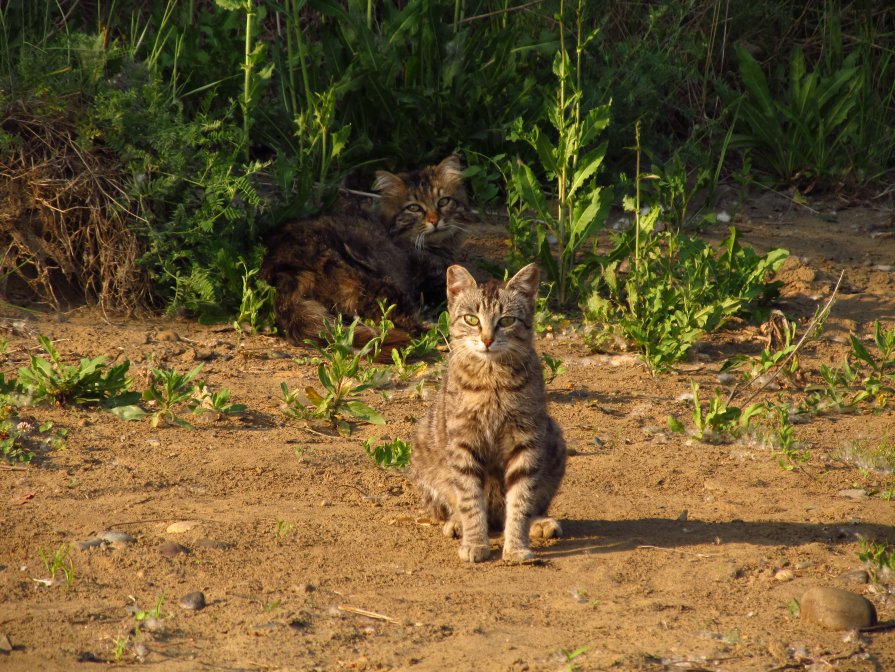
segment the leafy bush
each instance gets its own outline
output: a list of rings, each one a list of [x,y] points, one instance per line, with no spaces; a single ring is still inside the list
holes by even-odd
[[[664,371],[685,357],[692,345],[704,334],[715,330],[734,317],[746,314],[764,304],[776,295],[780,283],[767,282],[767,276],[780,268],[788,256],[787,250],[777,249],[760,258],[752,249],[740,246],[736,229],[732,227],[719,252],[702,240],[666,231],[655,231],[658,209],[653,209],[647,217],[636,217],[635,230],[625,232],[617,240],[613,251],[605,257],[601,285],[606,294],[596,291],[588,299],[585,312],[588,319],[616,326],[638,347],[652,372]],[[623,277],[619,270],[622,262],[631,263],[630,271]]]

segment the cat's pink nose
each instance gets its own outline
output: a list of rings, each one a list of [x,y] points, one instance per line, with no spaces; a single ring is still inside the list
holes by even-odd
[[[433,212],[428,212],[426,218],[428,223],[432,224],[433,226],[437,225],[439,219],[437,213]]]
[[[490,347],[490,346],[493,342],[493,338],[486,338],[484,337],[481,339],[486,348]]]

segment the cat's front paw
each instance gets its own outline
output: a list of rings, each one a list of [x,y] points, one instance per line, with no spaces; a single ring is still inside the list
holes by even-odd
[[[562,528],[559,522],[553,518],[547,517],[541,517],[533,520],[530,527],[530,536],[533,538],[543,538],[541,539],[557,538],[562,535]]]
[[[502,558],[506,562],[515,564],[524,563],[533,560],[535,556],[531,550],[527,548],[504,548]]]
[[[490,555],[490,547],[486,545],[470,545],[462,544],[459,548],[459,557],[463,560],[474,563],[481,562],[488,559]]]

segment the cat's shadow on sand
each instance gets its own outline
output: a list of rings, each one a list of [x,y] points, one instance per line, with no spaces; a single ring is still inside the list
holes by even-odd
[[[719,554],[725,545],[738,543],[773,546],[798,546],[812,543],[839,544],[853,543],[860,536],[868,539],[883,538],[891,534],[891,526],[869,523],[812,523],[765,521],[743,521],[709,522],[697,520],[682,521],[674,519],[646,518],[640,519],[607,521],[562,519],[563,536],[549,546],[536,548],[536,553],[544,559],[625,551],[643,547],[677,549],[689,546],[718,546]]]

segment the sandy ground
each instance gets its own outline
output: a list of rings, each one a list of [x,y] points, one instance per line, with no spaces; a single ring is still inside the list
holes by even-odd
[[[846,446],[895,440],[893,411],[823,415],[796,426],[796,437],[812,456],[802,469],[783,470],[769,449],[752,440],[710,445],[666,429],[670,413],[692,425],[686,395],[695,379],[710,396],[724,358],[736,352],[758,353],[764,345],[758,327],[742,324],[711,337],[676,371],[655,377],[629,352],[592,353],[574,334],[538,338],[538,349],[562,360],[567,371],[548,386],[550,411],[563,427],[572,455],[552,513],[563,523],[565,537],[534,545],[538,562],[518,567],[501,562],[495,537],[493,560],[472,567],[459,561],[456,541],[447,539],[422,515],[419,498],[401,471],[379,469],[362,450],[363,439],[378,435],[409,439],[430,395],[414,380],[363,396],[387,418],[387,427],[358,426],[349,438],[335,437],[285,417],[280,410],[280,383],[296,388],[314,383],[315,368],[299,359],[314,353],[267,336],[238,337],[231,327],[208,327],[181,320],[108,320],[94,309],[30,316],[7,308],[0,337],[9,343],[0,370],[11,375],[38,351],[37,334],[50,336],[66,361],[103,355],[116,362],[126,358],[141,390],[150,366],[187,370],[204,361],[201,377],[215,390],[226,388],[249,409],[241,418],[197,420],[195,429],[123,421],[97,409],[28,407],[21,414],[68,430],[64,449],[42,453],[27,468],[0,466],[0,670],[90,670],[98,664],[166,670],[746,670],[895,670],[895,630],[851,632],[824,630],[792,613],[793,604],[812,586],[844,587],[873,601],[882,622],[895,618],[895,586],[884,577],[862,581],[842,575],[866,567],[858,557],[861,538],[895,541],[895,503],[882,495],[895,487],[895,474],[864,469],[840,458]],[[829,295],[842,268],[847,273],[825,333],[801,352],[802,368],[811,379],[819,366],[843,361],[849,331],[866,338],[876,318],[895,324],[895,252],[890,212],[862,209],[818,216],[768,198],[754,202],[736,220],[746,242],[762,250],[781,245],[794,253],[784,270],[781,308],[804,323]],[[40,552],[88,539],[108,530],[128,533],[136,540],[71,551],[74,582],[49,585]],[[177,605],[182,595],[202,590],[208,605],[196,612]],[[160,619],[145,621],[135,637],[136,610],[150,611],[162,597]]]

